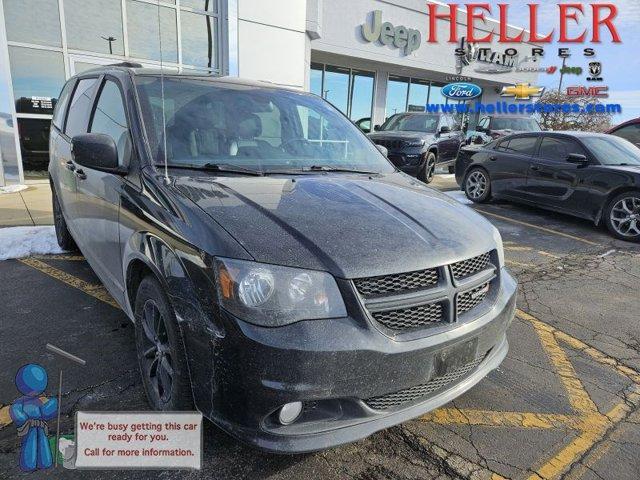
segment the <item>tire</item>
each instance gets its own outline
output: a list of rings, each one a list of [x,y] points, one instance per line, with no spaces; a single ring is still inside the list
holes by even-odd
[[[455,172],[455,165],[451,165],[449,166],[448,167],[448,173],[450,174],[454,174]]]
[[[610,200],[605,209],[604,216],[605,223],[608,229],[613,236],[619,239],[634,242],[640,242],[640,191],[631,191],[622,193]]]
[[[76,251],[78,248],[68,228],[62,212],[62,209],[54,187],[52,185],[52,201],[54,221],[54,225],[57,242],[61,249],[68,251]]]
[[[135,303],[135,335],[136,351],[144,388],[150,407],[155,410],[165,411],[193,409],[193,400],[188,370],[184,348],[174,312],[162,287],[156,278],[150,275],[142,280],[137,291]]]
[[[426,159],[424,166],[420,170],[418,174],[418,179],[423,182],[427,184],[431,183],[434,177],[437,159],[435,152],[429,152]]]
[[[466,195],[468,199],[476,203],[487,203],[491,198],[491,183],[489,174],[485,169],[477,167],[471,169],[467,174],[463,183],[465,195]]]

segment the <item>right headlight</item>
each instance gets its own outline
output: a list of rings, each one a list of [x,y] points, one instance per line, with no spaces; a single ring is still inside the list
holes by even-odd
[[[329,273],[260,263],[250,261],[222,258],[215,258],[215,264],[218,296],[221,306],[237,317],[248,322],[263,326],[280,326],[304,320],[345,317],[346,313],[345,305],[334,278]]]

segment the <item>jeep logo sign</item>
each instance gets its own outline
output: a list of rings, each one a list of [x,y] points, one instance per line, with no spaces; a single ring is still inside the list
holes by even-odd
[[[402,26],[394,27],[390,22],[382,22],[382,11],[377,10],[373,12],[373,22],[371,26],[365,22],[362,26],[362,34],[365,40],[369,42],[375,42],[379,40],[383,45],[392,46],[404,50],[405,55],[409,55],[414,51],[418,49],[421,43],[421,36],[420,31]]]

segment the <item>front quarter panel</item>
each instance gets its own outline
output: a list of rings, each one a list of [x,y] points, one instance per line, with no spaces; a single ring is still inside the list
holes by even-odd
[[[210,267],[212,254],[237,258],[250,258],[244,249],[188,199],[180,198],[172,187],[158,184],[164,180],[143,175],[143,187],[141,192],[132,187],[124,187],[120,217],[120,230],[123,264],[127,290],[123,307],[130,319],[134,321],[135,291],[134,270],[142,264],[158,279],[163,286],[175,311],[182,336],[196,406],[205,414],[209,413],[212,393],[217,389],[211,371],[217,340],[224,338],[225,332],[219,320],[219,313],[215,299],[215,286],[213,272]]]

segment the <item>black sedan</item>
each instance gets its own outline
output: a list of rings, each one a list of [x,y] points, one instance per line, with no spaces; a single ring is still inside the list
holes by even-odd
[[[640,241],[640,149],[626,140],[611,135],[581,132],[537,132],[526,134],[511,135],[482,146],[467,146],[460,149],[456,164],[456,181],[471,201],[481,203],[497,198],[525,203],[591,220],[596,224],[604,223],[615,237],[631,241]]]

